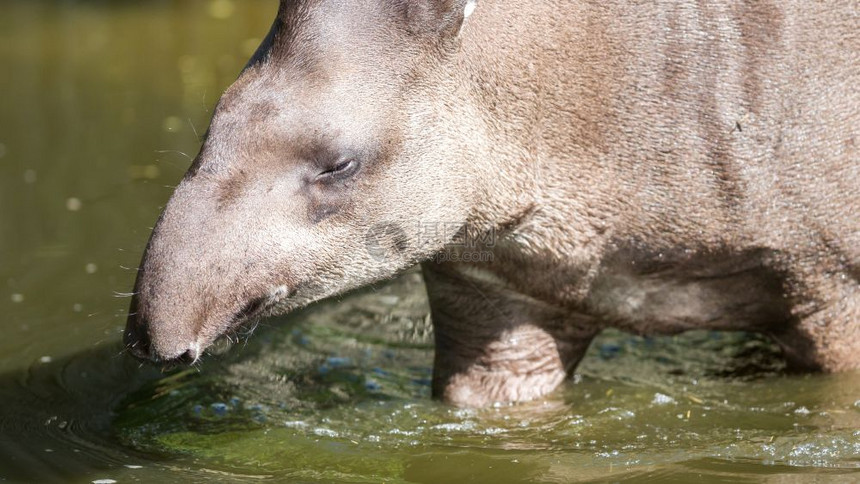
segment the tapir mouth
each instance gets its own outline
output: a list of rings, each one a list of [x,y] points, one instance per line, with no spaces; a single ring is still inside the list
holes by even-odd
[[[249,322],[261,317],[278,303],[270,297],[258,297],[251,300],[247,303],[237,312],[231,318],[226,331],[232,331],[242,327]]]
[[[296,292],[289,289],[285,286],[281,286],[271,291],[266,295],[253,298],[240,308],[230,319],[224,331],[220,334],[216,336],[215,340],[223,338],[231,339],[231,335],[236,335],[242,331],[242,329],[253,325],[261,319],[279,312],[278,309],[283,308],[285,304]]]
[[[287,310],[294,305],[293,296],[296,292],[282,285],[263,295],[251,298],[230,316],[223,319],[221,323],[207,330],[204,323],[203,330],[190,337],[186,343],[177,345],[167,353],[153,344],[145,324],[141,325],[137,319],[135,310],[130,315],[125,337],[126,348],[133,356],[141,361],[155,364],[166,370],[185,365],[192,365],[198,362],[204,353],[214,353],[210,348],[220,342],[230,342],[222,346],[226,349],[232,343],[248,338],[253,332],[261,318]],[[135,301],[131,307],[135,307]]]
[[[165,360],[156,360],[152,362],[159,364],[163,371],[168,371],[183,366],[196,364],[204,354],[217,354],[221,353],[240,340],[249,338],[260,320],[271,313],[272,309],[280,303],[282,298],[270,295],[253,298],[240,308],[228,321],[224,329],[213,335],[207,337],[200,335],[195,343],[184,353],[176,358]]]

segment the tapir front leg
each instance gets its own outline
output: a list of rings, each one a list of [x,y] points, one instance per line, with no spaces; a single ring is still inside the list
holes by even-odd
[[[791,282],[787,287],[794,303],[793,312],[796,320],[789,324],[776,327],[770,333],[782,347],[790,368],[798,370],[822,370],[830,372],[853,370],[860,370],[860,272],[855,265],[846,264],[846,268],[838,268],[838,263],[831,263],[830,273],[821,270],[823,257],[815,253],[795,265]]]
[[[527,401],[541,397],[554,390],[570,373],[582,357],[599,328],[592,321],[575,318],[567,311],[514,291],[477,264],[431,263],[423,266],[433,319],[436,346],[433,379],[433,396],[446,402],[461,406],[478,407],[497,402]]]

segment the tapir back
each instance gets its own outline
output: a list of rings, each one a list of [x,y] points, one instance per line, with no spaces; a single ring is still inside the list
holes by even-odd
[[[463,35],[464,60],[487,87],[485,95],[487,116],[504,126],[511,156],[526,156],[540,190],[587,202],[566,203],[566,217],[579,220],[619,218],[630,231],[675,242],[689,230],[698,238],[747,240],[750,244],[786,246],[818,238],[821,234],[805,234],[811,224],[835,235],[842,252],[855,263],[860,259],[860,213],[858,144],[860,139],[860,8],[856,1],[818,2],[694,2],[690,1],[630,2],[483,2]],[[580,244],[592,240],[594,233],[584,230]]]

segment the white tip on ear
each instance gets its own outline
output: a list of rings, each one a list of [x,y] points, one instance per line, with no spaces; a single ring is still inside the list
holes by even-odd
[[[477,5],[477,0],[469,0],[466,4],[464,10],[464,19],[468,18],[474,11]]]

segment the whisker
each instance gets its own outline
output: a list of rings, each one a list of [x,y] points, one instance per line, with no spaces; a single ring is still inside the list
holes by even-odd
[[[177,154],[181,155],[190,161],[193,161],[193,158],[191,156],[184,152],[179,150],[156,150],[155,152],[159,154]],[[195,133],[196,135],[196,130]]]
[[[199,143],[201,140],[200,136],[190,116],[187,120],[196,138]]]

